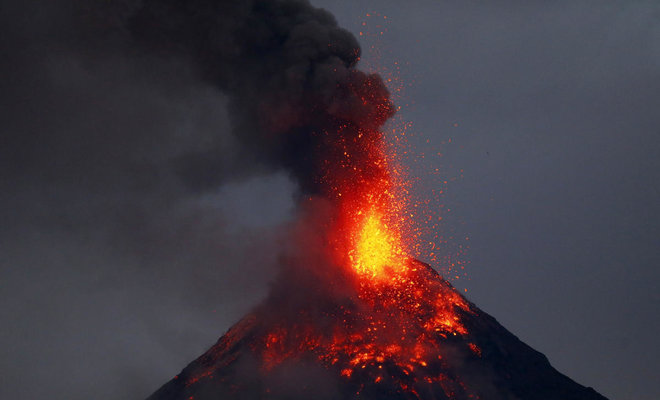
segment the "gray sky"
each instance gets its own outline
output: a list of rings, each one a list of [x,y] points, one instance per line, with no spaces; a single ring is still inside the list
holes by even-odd
[[[406,90],[406,100],[414,105],[403,109],[404,118],[413,121],[419,149],[428,138],[437,145],[451,138],[453,144],[442,146],[443,158],[427,159],[428,170],[439,166],[448,176],[456,177],[463,168],[463,178],[449,184],[443,201],[451,210],[447,229],[470,236],[468,280],[453,283],[469,289],[469,297],[530,345],[546,354],[558,370],[614,399],[652,399],[660,396],[657,374],[660,351],[656,341],[659,336],[660,220],[660,4],[650,1],[577,1],[539,2],[415,1],[404,5],[392,1],[318,2],[338,16],[341,24],[356,32],[365,19],[372,27],[376,18],[364,18],[367,12],[388,15],[387,30],[380,41],[383,48],[381,63],[410,62],[402,67],[402,78],[413,85]]]
[[[657,379],[660,327],[658,308],[660,140],[660,8],[654,1],[503,1],[498,4],[472,1],[313,1],[336,15],[341,25],[357,34],[367,12],[388,15],[387,29],[379,42],[382,67],[402,63],[401,77],[407,84],[401,117],[414,122],[414,147],[442,150],[443,155],[413,166],[421,196],[439,183],[429,172],[436,168],[449,177],[464,176],[449,183],[442,201],[447,209],[443,234],[470,238],[468,278],[453,283],[469,290],[468,297],[528,344],[547,355],[553,365],[563,373],[615,400],[648,400],[660,398]],[[77,41],[65,7],[56,2],[22,5],[2,2],[0,45],[12,56],[0,63],[2,75],[0,102],[0,218],[1,317],[0,398],[101,399],[144,398],[202,352],[266,293],[277,253],[277,227],[293,214],[293,184],[283,175],[254,174],[201,193],[184,185],[177,172],[182,159],[211,148],[233,165],[237,155],[229,131],[223,96],[195,80],[185,66],[127,57],[111,46],[99,51]]]

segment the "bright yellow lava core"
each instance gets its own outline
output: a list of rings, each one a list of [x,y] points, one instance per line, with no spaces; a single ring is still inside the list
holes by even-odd
[[[384,220],[383,216],[377,212],[371,211],[364,219],[355,239],[354,248],[351,252],[350,257],[355,269],[359,274],[373,277],[375,278],[388,276],[388,268],[394,268],[401,264],[401,260],[404,255],[401,244],[400,239],[394,230],[390,229]]]

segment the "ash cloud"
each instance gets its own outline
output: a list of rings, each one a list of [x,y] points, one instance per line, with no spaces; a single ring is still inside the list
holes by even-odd
[[[354,68],[360,57],[359,45],[353,35],[338,26],[332,15],[301,0],[253,0],[244,2],[197,0],[188,2],[170,1],[145,1],[129,20],[128,30],[141,48],[163,57],[180,56],[187,60],[202,79],[226,93],[234,132],[254,162],[286,169],[299,184],[304,193],[324,193],[320,186],[324,172],[321,160],[332,160],[344,155],[336,147],[337,142],[355,140],[359,133],[373,136],[378,135],[377,128],[394,113],[387,90],[378,75],[368,75]],[[202,176],[198,171],[208,169],[208,163],[198,158],[199,163],[187,165],[186,176]],[[356,146],[353,158],[367,157],[365,150]]]
[[[3,328],[0,337],[8,346],[0,363],[4,376],[0,398],[143,398],[200,352],[230,325],[267,293],[268,283],[276,276],[282,223],[293,213],[294,193],[322,193],[319,159],[336,157],[332,150],[337,126],[346,126],[344,136],[379,127],[393,112],[381,79],[355,70],[360,48],[351,34],[337,26],[333,16],[302,1],[117,1],[41,0],[30,2],[1,2],[0,43],[7,56],[1,64],[0,125],[2,129],[0,152],[0,266],[9,285],[1,286]],[[30,375],[38,385],[24,382]],[[370,91],[360,91],[366,81]]]

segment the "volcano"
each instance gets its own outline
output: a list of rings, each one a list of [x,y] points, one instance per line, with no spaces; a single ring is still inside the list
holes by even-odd
[[[307,0],[144,0],[126,25],[137,46],[155,56],[182,58],[201,79],[226,94],[233,133],[243,152],[262,166],[287,173],[298,186],[297,236],[285,242],[292,252],[266,301],[227,332],[213,347],[150,397],[151,400],[257,399],[576,399],[604,399],[593,390],[582,387],[554,370],[543,355],[528,347],[464,297],[429,266],[414,259],[433,258],[439,247],[427,234],[437,235],[440,216],[423,210],[436,209],[427,198],[416,201],[411,191],[413,181],[400,161],[407,151],[405,126],[386,134],[386,123],[397,111],[386,82],[379,74],[358,69],[362,51],[356,38],[338,25],[331,13],[314,7]],[[200,167],[183,172],[183,176],[218,175],[217,162],[200,153]]]
[[[347,291],[340,295],[334,290],[313,290],[314,293],[281,293],[276,288],[267,300],[230,329],[216,344],[148,398],[153,400],[262,399],[444,399],[605,400],[597,391],[578,384],[552,367],[545,356],[522,342],[490,316],[472,304],[427,264],[410,259],[404,271],[384,283],[357,286],[354,292]]]

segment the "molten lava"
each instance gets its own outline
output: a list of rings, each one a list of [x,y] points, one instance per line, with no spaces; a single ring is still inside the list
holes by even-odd
[[[359,269],[360,285],[356,298],[332,305],[319,315],[303,306],[299,311],[295,321],[286,320],[266,334],[253,350],[262,355],[263,366],[267,371],[291,358],[312,355],[325,367],[338,369],[341,376],[347,379],[367,380],[376,383],[384,380],[397,383],[402,390],[412,389],[418,382],[418,376],[429,377],[429,371],[444,371],[442,355],[443,351],[437,339],[467,334],[467,330],[461,322],[460,315],[464,313],[472,313],[471,306],[444,281],[437,279],[435,273],[426,266],[415,261],[409,260],[395,269],[388,268],[378,272],[387,276],[377,275],[378,280],[372,281],[373,273],[370,269],[364,276]],[[444,380],[453,387],[461,384],[441,374],[431,378],[438,381]],[[390,261],[377,258],[378,263]],[[473,352],[479,351],[475,344]],[[321,326],[318,321],[326,321]]]
[[[377,129],[363,129],[350,140],[340,140],[331,146],[328,158],[322,163],[323,167],[321,187],[326,189],[326,196],[333,201],[336,211],[336,220],[331,229],[337,254],[337,263],[352,270],[357,273],[356,278],[363,283],[386,279],[399,270],[404,269],[408,255],[403,242],[402,215],[406,206],[406,199],[402,196],[404,183],[397,180],[393,171],[394,155],[388,153],[388,146],[384,139],[384,133]],[[387,91],[382,99],[374,101],[388,111],[389,102]],[[350,130],[350,126],[342,126],[342,129]]]
[[[401,246],[401,242],[397,232],[392,230],[384,220],[383,215],[374,210],[370,210],[366,216],[360,221],[352,238],[353,244],[352,248],[349,252],[349,257],[355,269],[360,275],[375,278],[383,278],[387,276],[392,267],[402,265],[404,252]]]

